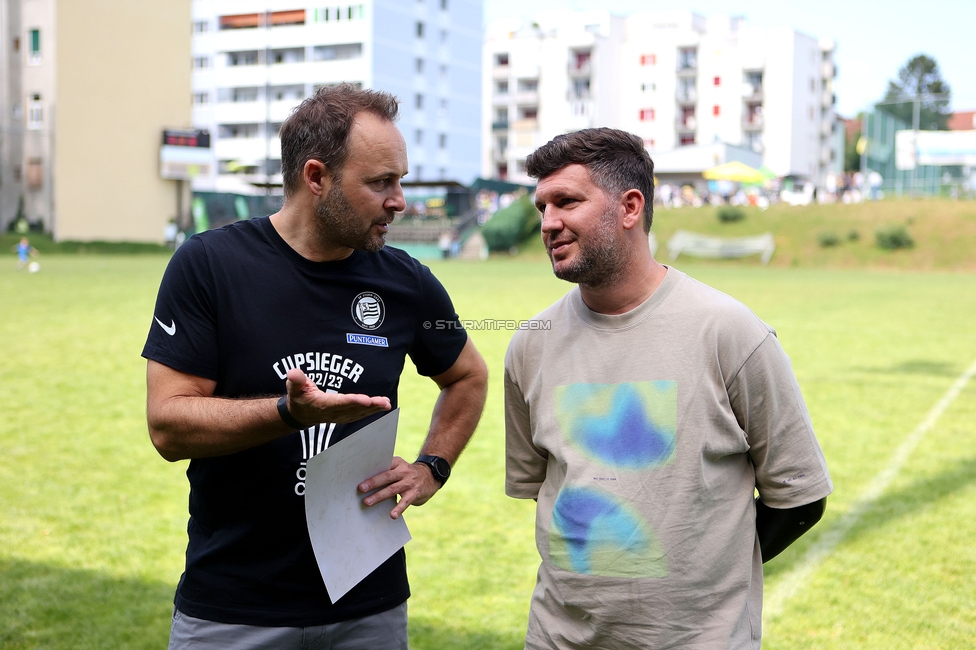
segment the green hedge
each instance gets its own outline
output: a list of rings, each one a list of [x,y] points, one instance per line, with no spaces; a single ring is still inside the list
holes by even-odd
[[[510,205],[496,212],[485,224],[482,229],[482,234],[490,251],[507,251],[528,238],[538,233],[541,226],[541,217],[531,200],[530,195],[526,194],[521,197]]]

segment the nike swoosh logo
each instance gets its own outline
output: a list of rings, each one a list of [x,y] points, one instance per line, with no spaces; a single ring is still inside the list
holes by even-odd
[[[171,324],[168,326],[166,325],[156,317],[154,316],[155,321],[159,324],[166,333],[171,336],[175,335],[176,329],[175,321],[171,320]]]

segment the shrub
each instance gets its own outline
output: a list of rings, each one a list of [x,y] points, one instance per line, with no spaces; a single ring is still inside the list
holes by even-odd
[[[541,221],[540,213],[533,204],[529,195],[524,195],[510,205],[496,212],[483,226],[482,234],[490,251],[509,251],[527,238],[539,232]]]
[[[880,228],[875,232],[877,244],[880,248],[887,250],[894,250],[902,248],[910,248],[914,246],[915,242],[904,225],[897,225],[884,228]]]
[[[841,242],[840,237],[836,234],[832,232],[825,232],[819,234],[817,238],[820,246],[824,248],[838,246]]]
[[[860,241],[860,235],[859,230],[853,229],[847,234],[847,239],[852,242]]]
[[[732,223],[744,220],[746,215],[742,209],[732,206],[723,206],[717,210],[717,218],[724,223]]]

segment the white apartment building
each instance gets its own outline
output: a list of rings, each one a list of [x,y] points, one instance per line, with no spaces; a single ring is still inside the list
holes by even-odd
[[[193,178],[194,190],[255,194],[281,186],[279,127],[296,105],[323,85],[346,82],[393,93],[401,100],[399,126],[407,143],[411,182],[449,180],[470,184],[479,174],[481,141],[480,48],[470,45],[481,41],[482,0],[368,0],[321,3],[304,0],[192,0],[193,126],[210,131],[214,162],[208,175]]]
[[[482,161],[483,174],[519,182],[532,182],[524,173],[525,155],[557,134],[592,126],[612,126],[641,135],[652,155],[691,145],[729,144],[761,152],[763,163],[778,176],[797,175],[818,182],[841,162],[834,142],[833,43],[816,39],[786,27],[766,29],[748,27],[744,19],[719,16],[708,18],[686,11],[642,12],[621,18],[604,11],[540,14],[532,26],[514,26],[500,21],[489,26],[485,43],[485,130],[492,145]],[[703,158],[702,169],[723,162]],[[537,89],[534,97],[521,92],[529,88]]]

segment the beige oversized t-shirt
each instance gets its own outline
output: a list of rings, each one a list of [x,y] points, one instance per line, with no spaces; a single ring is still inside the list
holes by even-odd
[[[537,498],[536,541],[542,560],[530,610],[526,648],[702,648],[759,648],[761,633],[762,565],[755,525],[754,489],[771,508],[795,507],[821,499],[833,490],[825,462],[789,361],[772,330],[742,304],[670,267],[661,285],[645,303],[627,314],[608,316],[589,311],[576,288],[534,319],[533,326],[516,332],[507,351],[505,378],[507,468],[506,493],[515,498]]]

